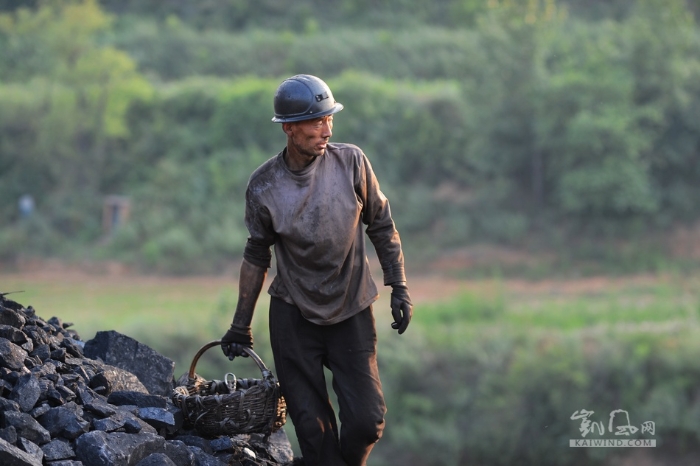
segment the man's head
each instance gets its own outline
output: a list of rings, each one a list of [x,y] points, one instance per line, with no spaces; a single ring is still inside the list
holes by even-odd
[[[324,154],[328,141],[332,135],[333,121],[333,115],[343,109],[343,105],[335,101],[328,85],[318,77],[301,74],[287,79],[280,84],[274,97],[274,107],[275,115],[272,121],[282,123],[282,129],[287,135],[287,153],[291,160],[287,160],[288,164],[298,168],[309,163],[315,158]]]
[[[280,84],[274,96],[274,111],[275,115],[272,121],[282,123],[293,122],[314,119],[336,113],[344,109],[343,105],[335,101],[328,85],[321,79],[312,75],[300,74],[287,79]]]

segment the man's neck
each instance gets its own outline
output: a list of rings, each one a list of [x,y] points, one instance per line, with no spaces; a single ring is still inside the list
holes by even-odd
[[[309,156],[297,153],[290,151],[288,147],[283,155],[283,159],[288,168],[292,171],[301,171],[312,163],[316,160],[316,156]]]

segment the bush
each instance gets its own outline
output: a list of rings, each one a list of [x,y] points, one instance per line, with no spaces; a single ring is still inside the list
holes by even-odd
[[[386,434],[375,450],[373,458],[378,464],[456,465],[461,464],[585,465],[606,464],[613,452],[608,449],[568,448],[569,439],[581,439],[580,422],[570,417],[582,408],[594,412],[592,421],[602,421],[606,435],[590,434],[587,438],[620,438],[608,432],[608,416],[615,408],[628,411],[631,424],[639,429],[644,421],[655,422],[656,435],[636,433],[638,438],[655,438],[668,457],[690,453],[700,437],[700,425],[693,418],[700,408],[700,399],[692,388],[691,380],[700,375],[700,347],[692,329],[676,334],[643,330],[631,332],[623,329],[594,333],[588,330],[577,332],[521,331],[502,325],[491,327],[472,323],[468,313],[463,322],[475,326],[471,331],[447,318],[441,326],[414,328],[411,341],[387,340],[380,350],[380,362],[389,409]],[[447,338],[451,345],[441,344]]]

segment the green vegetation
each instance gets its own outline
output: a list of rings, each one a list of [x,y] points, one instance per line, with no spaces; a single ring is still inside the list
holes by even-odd
[[[700,35],[693,2],[646,0],[593,3],[585,9],[579,2],[547,0],[532,2],[455,0],[417,6],[410,0],[383,6],[349,0],[333,7],[315,0],[281,4],[277,2],[122,2],[86,0],[59,0],[52,2],[0,2],[0,30],[0,199],[0,212],[7,221],[0,233],[0,260],[10,262],[33,256],[79,260],[115,258],[149,271],[183,274],[219,271],[239,257],[247,234],[242,219],[243,194],[248,176],[256,166],[279,151],[284,142],[278,126],[271,123],[271,96],[281,79],[298,72],[317,74],[327,80],[347,109],[338,117],[333,140],[355,142],[367,152],[390,199],[406,246],[416,259],[474,243],[502,244],[579,259],[581,252],[565,247],[575,241],[592,245],[584,257],[614,268],[618,261],[604,257],[602,252],[631,244],[635,267],[653,271],[661,263],[647,254],[649,242],[663,257],[669,254],[662,239],[669,228],[698,220],[698,164],[700,87]],[[122,194],[132,199],[131,219],[114,234],[106,236],[101,223],[104,196]],[[16,201],[26,193],[34,197],[37,211],[30,219],[19,216]]]
[[[537,291],[515,290],[507,283],[462,295],[448,302],[418,306],[410,343],[387,337],[382,338],[381,360],[390,407],[389,421],[392,425],[381,444],[382,464],[458,465],[463,464],[516,465],[600,465],[628,452],[611,449],[569,449],[569,439],[581,439],[580,422],[569,418],[582,408],[595,412],[592,421],[602,421],[607,430],[609,413],[615,409],[628,410],[632,424],[638,428],[646,421],[655,422],[655,435],[637,433],[636,438],[656,438],[660,458],[676,458],[692,452],[700,431],[696,414],[699,408],[694,379],[700,374],[698,336],[698,277],[636,284],[632,282],[616,289],[608,282],[603,289],[560,293],[558,287],[566,288],[566,282],[549,281],[550,289]],[[586,438],[602,438],[597,432]],[[608,432],[603,438],[618,438]]]

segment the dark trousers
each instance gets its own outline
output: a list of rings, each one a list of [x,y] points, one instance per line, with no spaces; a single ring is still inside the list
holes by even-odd
[[[270,333],[276,371],[306,466],[364,466],[371,451],[382,434],[386,409],[376,359],[376,330],[371,307],[342,322],[328,326],[316,325],[304,319],[297,307],[273,297],[270,304]],[[324,365],[333,373],[333,389],[338,398],[340,433],[326,387]]]

